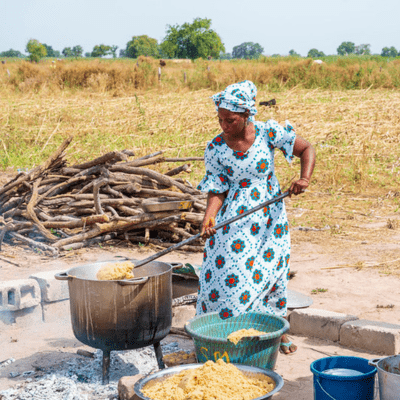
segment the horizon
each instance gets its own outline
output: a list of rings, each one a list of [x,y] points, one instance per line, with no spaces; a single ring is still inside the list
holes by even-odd
[[[26,54],[26,43],[33,38],[61,52],[65,47],[82,46],[84,54],[92,51],[94,46],[101,44],[118,46],[117,54],[126,47],[126,43],[134,36],[147,35],[161,43],[166,33],[167,25],[181,25],[187,22],[191,23],[196,17],[212,19],[211,27],[221,38],[225,46],[226,53],[232,53],[232,48],[246,42],[258,43],[263,47],[265,55],[286,55],[292,49],[303,57],[313,48],[323,52],[327,55],[337,55],[337,47],[343,42],[352,42],[356,45],[367,44],[371,45],[371,54],[381,54],[382,48],[393,46],[400,51],[400,28],[397,22],[397,16],[400,11],[400,4],[392,0],[382,0],[378,12],[372,0],[339,0],[335,3],[322,3],[316,0],[306,0],[300,4],[294,0],[284,0],[278,4],[271,1],[254,0],[248,10],[237,0],[215,2],[210,0],[204,0],[201,4],[179,0],[171,0],[167,3],[160,0],[148,0],[146,4],[124,0],[116,0],[112,6],[104,0],[88,0],[83,3],[76,0],[60,0],[55,4],[50,0],[16,0],[12,2],[0,4],[0,52],[12,49]]]

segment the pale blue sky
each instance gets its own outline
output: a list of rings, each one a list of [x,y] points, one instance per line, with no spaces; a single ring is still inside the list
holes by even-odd
[[[166,26],[191,22],[197,17],[212,19],[212,27],[221,37],[227,52],[231,52],[233,47],[244,42],[258,42],[264,49],[264,54],[287,54],[291,48],[304,56],[312,47],[329,54],[336,54],[336,49],[342,41],[351,41],[356,44],[370,44],[373,53],[380,53],[384,46],[394,46],[400,51],[400,0],[394,0],[324,0],[252,0],[248,1],[230,0],[141,0],[0,0],[0,52],[11,48],[24,52],[29,39],[34,38],[60,51],[65,47],[82,46],[85,52],[91,52],[95,44],[117,45],[120,49],[126,47],[126,43],[134,36],[145,34],[161,42],[166,33]]]

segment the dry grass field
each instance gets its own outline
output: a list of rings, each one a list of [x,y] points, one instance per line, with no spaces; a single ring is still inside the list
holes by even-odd
[[[343,250],[365,240],[378,241],[399,228],[400,194],[400,91],[391,89],[374,89],[369,86],[361,90],[339,90],[307,89],[296,86],[278,91],[264,84],[258,84],[258,102],[276,98],[277,105],[273,107],[258,107],[257,120],[274,119],[283,124],[286,119],[294,125],[297,133],[311,142],[317,151],[317,163],[311,186],[305,195],[290,200],[289,206],[292,228],[305,227],[310,229],[307,240],[324,242],[334,250],[339,244]],[[209,89],[191,90],[189,86],[171,84],[174,71],[180,71],[174,66],[170,66],[168,83],[156,84],[147,89],[120,86],[110,90],[106,87],[110,76],[98,74],[84,87],[55,88],[45,82],[35,91],[36,80],[20,82],[18,89],[4,84],[0,89],[0,167],[3,171],[14,172],[19,168],[31,168],[40,163],[69,135],[74,135],[74,139],[68,150],[68,158],[71,163],[92,158],[111,150],[132,149],[139,156],[163,150],[166,157],[202,156],[206,143],[220,131],[214,107],[210,97],[216,91]],[[281,154],[276,154],[277,172],[283,190],[299,173],[299,162],[295,161],[290,167]],[[389,273],[400,271],[399,252],[387,253],[379,266]],[[203,161],[192,162],[192,172],[185,177],[196,185],[204,173]],[[293,229],[293,237],[296,241],[298,231]],[[14,65],[13,75],[19,67]],[[148,79],[158,79],[150,74]]]

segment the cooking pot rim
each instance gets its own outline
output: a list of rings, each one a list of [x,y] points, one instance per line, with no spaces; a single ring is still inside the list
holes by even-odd
[[[74,274],[77,269],[84,269],[85,267],[89,267],[100,266],[104,264],[113,263],[123,262],[125,260],[106,260],[104,261],[99,261],[87,264],[80,265],[76,266],[70,268],[64,272],[65,275],[71,278],[77,279],[90,282],[110,283],[127,282],[126,280],[112,280],[108,281],[93,279],[86,278],[77,276]],[[171,272],[173,267],[170,262],[160,261],[153,261],[148,263],[149,267],[150,266],[155,263],[165,265],[170,267],[162,272],[149,275],[145,276],[149,278],[158,277],[162,276]],[[133,259],[128,260],[134,262],[139,260]],[[137,277],[138,280],[143,277]],[[136,280],[134,277],[132,281]],[[143,268],[146,267],[144,264]],[[137,267],[142,269],[142,267]]]
[[[371,365],[374,365],[377,369],[389,374],[399,377],[400,375],[399,373],[395,373],[390,371],[386,371],[383,367],[383,362],[392,359],[398,358],[400,364],[400,354],[398,355],[394,355],[380,358],[376,358],[369,361],[370,366]]]

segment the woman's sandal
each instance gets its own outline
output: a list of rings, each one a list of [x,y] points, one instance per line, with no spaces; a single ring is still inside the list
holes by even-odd
[[[297,350],[297,346],[296,349],[294,351],[290,351],[290,346],[294,344],[292,343],[294,342],[290,341],[286,343],[281,341],[279,350],[282,354],[286,355],[290,355],[294,354]],[[286,348],[288,351],[286,352],[284,351],[282,347]]]

